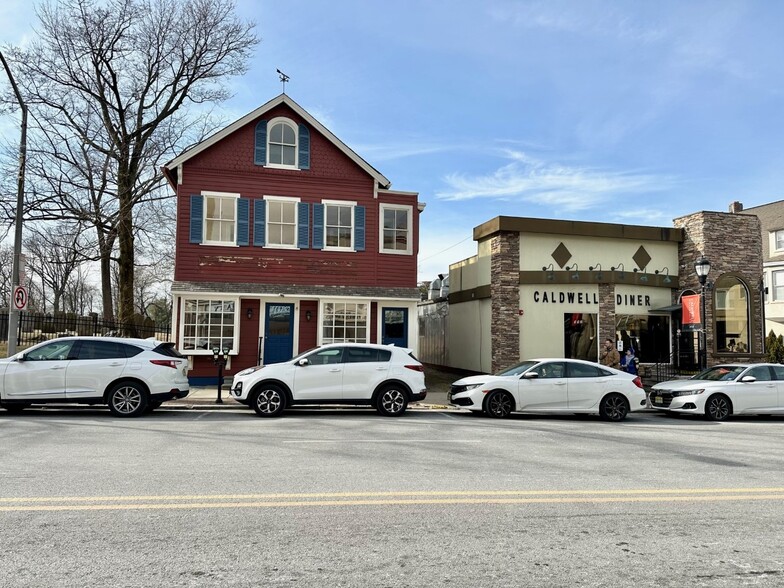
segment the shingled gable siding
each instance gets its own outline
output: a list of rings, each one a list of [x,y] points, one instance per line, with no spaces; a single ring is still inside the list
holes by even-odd
[[[378,206],[381,201],[411,205],[417,216],[416,197],[386,195],[374,198],[374,179],[318,132],[310,128],[310,170],[271,169],[254,165],[256,120],[185,163],[183,173],[183,183],[178,188],[178,244],[176,254],[175,279],[179,281],[195,281],[275,283],[310,285],[328,285],[402,287],[416,287],[416,256],[379,255]],[[237,193],[254,201],[269,195],[296,197],[310,205],[312,223],[312,205],[322,201],[344,199],[365,207],[366,224],[364,252],[301,251],[253,246],[253,219],[251,215],[251,245],[244,247],[208,247],[188,243],[190,196],[205,190]],[[266,119],[284,115],[296,124],[304,122],[288,107],[280,106],[265,114]],[[418,219],[414,220],[414,246],[418,241]]]

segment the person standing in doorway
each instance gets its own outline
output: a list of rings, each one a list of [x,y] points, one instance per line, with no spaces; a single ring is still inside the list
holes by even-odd
[[[600,363],[611,368],[620,369],[620,355],[616,349],[613,340],[609,339],[605,339],[604,347],[600,355]]]

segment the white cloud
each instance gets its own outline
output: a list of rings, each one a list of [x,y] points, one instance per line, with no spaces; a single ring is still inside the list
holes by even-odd
[[[436,193],[437,197],[444,200],[459,201],[483,198],[502,200],[518,199],[527,202],[552,206],[561,211],[572,212],[592,208],[617,197],[658,191],[671,187],[671,178],[629,171],[615,171],[550,163],[534,158],[521,151],[504,150],[501,154],[511,161],[489,174],[473,176],[459,173],[450,174],[444,178],[447,188]]]

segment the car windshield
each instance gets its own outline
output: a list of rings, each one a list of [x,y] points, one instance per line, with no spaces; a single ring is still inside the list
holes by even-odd
[[[692,380],[725,381],[731,381],[736,379],[742,372],[746,370],[747,366],[714,366],[692,377]]]
[[[535,365],[540,362],[532,361],[525,361],[513,366],[505,369],[501,371],[496,374],[498,376],[515,376],[519,375],[523,373]]]

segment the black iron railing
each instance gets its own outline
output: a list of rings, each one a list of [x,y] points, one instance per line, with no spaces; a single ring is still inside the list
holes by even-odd
[[[69,313],[46,314],[40,313],[20,312],[17,336],[17,347],[24,348],[51,339],[64,336],[110,336],[148,338],[153,337],[160,340],[171,341],[171,324],[157,324],[147,318],[128,323],[102,319],[98,315],[80,316]],[[8,341],[8,312],[0,312],[0,341]]]

